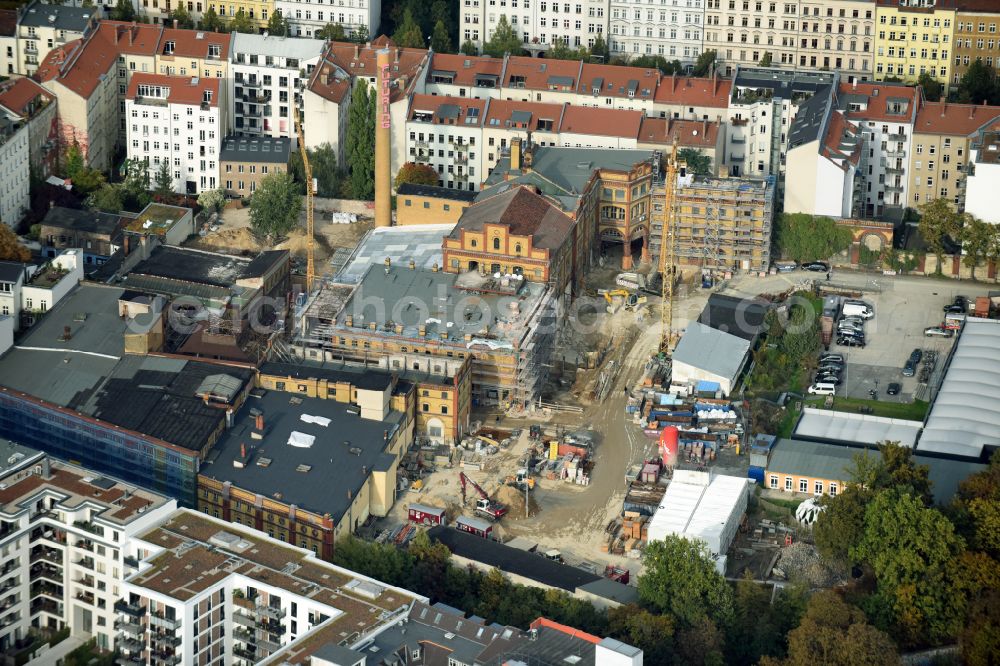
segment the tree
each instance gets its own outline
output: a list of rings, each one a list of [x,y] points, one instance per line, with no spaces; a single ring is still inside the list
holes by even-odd
[[[170,171],[169,165],[166,159],[163,159],[156,174],[154,192],[158,195],[163,196],[167,196],[173,193],[173,177]]]
[[[963,264],[970,268],[972,280],[976,279],[975,273],[976,267],[985,261],[996,258],[998,247],[1000,243],[1000,237],[996,226],[985,222],[969,213],[963,213],[962,235]]]
[[[224,21],[220,18],[212,5],[209,5],[209,7],[203,14],[200,23],[201,30],[219,32],[224,31],[225,27]]]
[[[1000,103],[1000,87],[996,80],[996,74],[992,67],[984,64],[982,60],[977,58],[969,66],[959,83],[957,93],[958,101],[979,105],[985,102],[992,104]]]
[[[479,51],[475,45],[471,40],[467,39],[461,44],[460,51],[463,55],[471,56],[475,56],[479,55]]]
[[[961,216],[953,210],[949,201],[943,197],[920,205],[921,218],[918,224],[918,231],[927,247],[937,258],[938,273],[941,271],[941,263],[945,248],[945,239],[954,240],[958,239],[961,228]]]
[[[63,155],[62,159],[64,172],[67,178],[73,180],[85,169],[85,162],[79,144],[74,142],[72,145],[68,146]]]
[[[255,25],[246,12],[241,8],[236,13],[228,25],[229,31],[233,32],[249,34],[255,34],[257,30]]]
[[[943,85],[927,72],[922,72],[917,79],[917,85],[923,88],[925,98],[929,101],[935,102],[940,100],[943,90]]]
[[[824,590],[812,595],[801,622],[788,636],[788,656],[783,660],[776,660],[766,656],[760,663],[764,666],[813,666],[820,663],[836,666],[879,666],[900,663],[896,648],[890,636],[869,625],[860,609],[843,601],[836,592]]]
[[[950,508],[955,524],[973,549],[984,552],[994,559],[1000,559],[1000,453],[995,452],[991,458],[989,466],[984,470],[962,481]]]
[[[669,616],[656,614],[634,604],[608,609],[608,633],[631,645],[643,649],[646,659],[656,659],[661,663],[672,663],[673,641],[675,630],[674,622]]]
[[[199,195],[197,202],[200,206],[211,214],[219,212],[225,205],[226,199],[224,190],[220,189],[206,190]]]
[[[148,160],[126,159],[123,164],[124,176],[122,184],[123,208],[135,212],[141,211],[151,200],[149,192],[151,183]]]
[[[607,43],[604,39],[602,35],[598,34],[595,39],[593,44],[590,48],[590,53],[592,57],[600,57],[604,63],[610,59],[610,51]]]
[[[583,49],[574,49],[569,47],[566,41],[560,38],[554,38],[551,47],[546,54],[546,59],[563,60],[578,60],[585,59],[587,54]]]
[[[398,46],[402,48],[425,48],[426,44],[424,36],[420,26],[414,17],[413,13],[410,9],[406,9],[403,20],[392,37],[393,41]]]
[[[315,32],[315,38],[320,39],[331,41],[346,42],[348,39],[342,25],[338,23],[327,23],[324,27]]]
[[[97,210],[109,213],[118,213],[125,209],[123,188],[121,184],[106,184],[101,187],[89,195],[86,201],[88,207]]]
[[[401,166],[398,172],[395,184],[397,188],[404,183],[411,183],[421,185],[438,185],[439,180],[439,176],[436,170],[432,167],[426,164],[408,162]]]
[[[682,628],[693,628],[704,616],[726,627],[732,618],[733,608],[732,592],[725,580],[716,570],[704,543],[670,535],[663,540],[649,543],[643,552],[644,573],[639,578],[639,596],[645,605],[662,613],[669,613]]]
[[[274,173],[264,177],[251,198],[249,215],[251,229],[255,237],[263,240],[267,246],[273,246],[277,240],[297,226],[302,205],[302,196],[297,192],[290,175],[286,173]]]
[[[435,23],[431,38],[431,49],[437,53],[452,53],[452,45],[451,40],[444,22],[440,20]]]
[[[693,71],[694,76],[701,77],[707,76],[714,65],[716,61],[717,53],[713,50],[709,50],[701,53],[697,59]]]
[[[0,221],[0,260],[6,261],[25,262],[29,261],[31,257],[31,253],[29,249],[20,243],[18,238],[11,227]]]
[[[689,148],[685,148],[678,151],[678,159],[686,164],[688,172],[698,175],[712,176],[712,159],[697,149]]]
[[[135,10],[131,0],[118,0],[110,12],[109,17],[111,20],[122,21],[131,21],[135,19]]]
[[[766,51],[762,56],[758,64],[759,66],[764,67],[768,67],[772,66],[772,61],[773,57],[771,51]]]
[[[350,37],[350,41],[360,44],[365,44],[370,36],[368,26],[362,25],[352,30]]]
[[[501,14],[499,20],[491,38],[483,45],[483,53],[490,56],[500,58],[509,53],[511,55],[522,55],[522,44],[521,39],[515,32],[511,26],[505,14]]]
[[[922,501],[902,488],[877,493],[866,509],[863,537],[858,545],[850,550],[853,558],[870,566],[877,581],[876,593],[865,602],[876,618],[876,623],[892,629],[900,642],[906,645],[940,644],[957,636],[964,619],[966,600],[957,560],[964,550],[964,541],[955,533],[953,524],[938,510],[926,507]]]
[[[193,29],[195,25],[194,21],[183,2],[178,2],[177,6],[169,15],[169,19],[177,22],[178,28]]]
[[[736,584],[734,599],[734,621],[727,631],[726,650],[726,664],[757,664],[763,656],[784,657],[787,652],[787,633],[798,625],[806,607],[807,595],[804,589],[794,586],[782,588],[776,595],[773,604],[771,600],[772,594],[767,588],[754,582],[749,570],[745,578]]]
[[[374,90],[369,91],[368,85],[364,79],[358,78],[355,82],[348,114],[348,123],[346,141],[346,155],[350,168],[351,195],[356,199],[371,200],[374,196],[374,153],[375,111],[376,107]]]
[[[329,143],[324,143],[316,148],[308,150],[309,159],[313,176],[316,181],[316,196],[323,197],[337,197],[343,175],[338,169],[336,152]],[[301,150],[292,153],[290,170],[297,183],[301,184],[300,192],[305,193],[305,173],[302,161]]]
[[[826,259],[848,248],[854,236],[848,228],[837,225],[832,218],[821,216],[816,216],[800,213],[783,213],[779,218],[776,227],[776,244],[782,256],[799,262]]]
[[[280,9],[275,9],[269,17],[267,27],[268,34],[276,36],[288,36],[289,32],[289,28],[287,20],[284,18]]]

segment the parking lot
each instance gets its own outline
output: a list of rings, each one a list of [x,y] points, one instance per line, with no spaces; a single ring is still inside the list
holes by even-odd
[[[950,285],[934,282],[916,283],[908,281],[878,280],[882,292],[867,292],[862,298],[874,306],[875,316],[864,325],[866,344],[865,348],[843,347],[836,344],[836,331],[829,351],[842,354],[846,362],[842,385],[838,387],[837,394],[846,397],[868,399],[870,390],[876,390],[878,399],[893,402],[911,402],[918,386],[919,366],[914,377],[904,377],[901,370],[915,348],[937,351],[937,361],[928,384],[935,387],[955,338],[925,337],[924,329],[941,323],[944,317],[943,307],[953,301],[955,295],[963,292],[958,288],[945,288]],[[902,386],[899,395],[891,396],[886,393],[887,385],[896,381]]]

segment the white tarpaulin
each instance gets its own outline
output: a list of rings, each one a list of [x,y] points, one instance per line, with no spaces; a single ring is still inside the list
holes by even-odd
[[[302,414],[299,419],[304,422],[319,425],[323,427],[327,427],[330,423],[331,419],[325,417]]]
[[[292,431],[289,437],[288,444],[295,447],[302,448],[309,448],[314,444],[315,436],[295,431]]]

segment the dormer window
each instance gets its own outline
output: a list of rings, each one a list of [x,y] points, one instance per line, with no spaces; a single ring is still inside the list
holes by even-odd
[[[172,55],[175,50],[175,42],[172,40],[168,40],[164,46],[163,55]]]

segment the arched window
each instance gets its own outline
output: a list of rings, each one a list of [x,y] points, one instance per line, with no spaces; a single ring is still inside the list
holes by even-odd
[[[515,245],[515,255],[519,256],[520,255],[522,251],[522,247],[520,243],[519,243]]]
[[[493,249],[496,250],[500,250],[501,244],[500,238],[496,236],[493,240]]]

